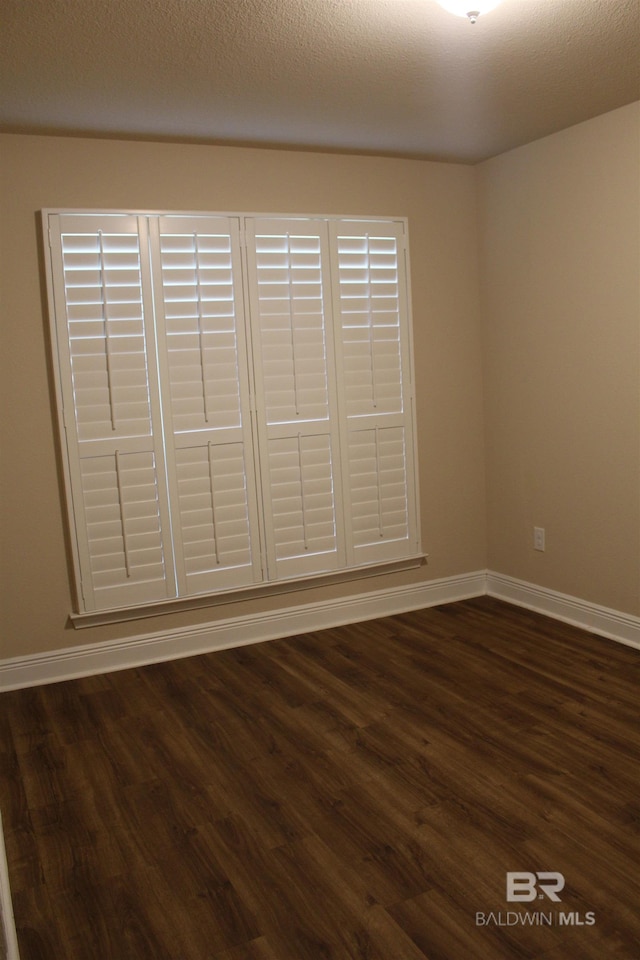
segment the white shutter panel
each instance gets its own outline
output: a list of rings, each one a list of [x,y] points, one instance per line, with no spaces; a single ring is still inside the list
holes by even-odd
[[[261,579],[255,474],[252,451],[248,376],[244,327],[238,221],[223,217],[189,216],[164,216],[152,225],[153,249],[161,267],[156,273],[157,319],[168,447],[172,449],[170,479],[177,572],[182,592],[190,595],[249,585]]]
[[[162,446],[153,429],[159,419],[158,395],[154,379],[153,319],[151,315],[147,264],[141,240],[139,219],[131,215],[50,215],[49,220],[59,382],[63,400],[66,441],[82,606],[88,611],[141,604],[174,596]]]
[[[340,491],[339,433],[336,428],[337,405],[330,303],[330,280],[326,222],[315,220],[256,219],[246,221],[257,416],[262,473],[269,579],[300,577],[341,568],[345,562]]]
[[[54,335],[56,385],[61,404],[66,477],[81,612],[133,607],[177,597],[236,589],[271,580],[303,577],[417,556],[419,547],[411,352],[404,230],[402,221],[264,218],[244,219],[246,259],[242,261],[239,218],[212,214],[48,213],[50,259],[47,266]],[[251,320],[244,318],[245,295]]]
[[[356,565],[394,560],[415,555],[419,548],[414,460],[413,410],[411,383],[410,336],[402,222],[339,221],[331,223],[332,252],[337,313],[337,332],[343,418],[341,428],[347,463],[345,482],[346,513],[349,524],[350,562]]]

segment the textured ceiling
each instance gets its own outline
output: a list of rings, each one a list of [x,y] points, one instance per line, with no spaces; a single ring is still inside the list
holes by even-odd
[[[443,10],[435,0],[0,0],[0,130],[19,132],[69,133],[290,146],[476,162],[640,98],[640,0],[506,0],[474,25]]]

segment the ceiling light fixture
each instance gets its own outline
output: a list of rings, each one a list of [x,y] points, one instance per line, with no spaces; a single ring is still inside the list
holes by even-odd
[[[439,4],[448,11],[456,15],[467,17],[474,24],[480,15],[488,12],[497,6],[501,0],[438,0]]]

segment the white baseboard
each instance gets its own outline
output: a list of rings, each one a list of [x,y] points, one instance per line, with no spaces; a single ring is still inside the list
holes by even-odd
[[[2,825],[2,819],[0,814],[0,937],[2,941],[0,945],[0,956],[9,960],[19,960],[19,954],[10,887],[8,870]]]
[[[546,615],[624,644],[640,649],[640,618],[627,614],[501,574],[487,570],[486,591],[488,595]]]
[[[487,594],[640,649],[640,618],[626,614],[495,572],[482,570],[405,587],[379,590],[340,599],[295,606],[270,613],[236,617],[192,627],[135,636],[122,640],[74,647],[0,661],[0,690],[16,689],[141,666],[147,664],[275,639],[401,613]]]
[[[482,570],[405,587],[379,590],[346,598],[296,606],[264,614],[235,617],[198,626],[135,636],[122,640],[67,648],[45,653],[0,661],[0,690],[10,690],[114,671],[234,647],[240,646],[391,615],[481,595],[486,592],[486,571]]]

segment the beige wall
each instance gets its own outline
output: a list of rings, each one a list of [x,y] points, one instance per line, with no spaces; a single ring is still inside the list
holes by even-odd
[[[634,104],[491,160],[478,168],[487,442],[488,508],[488,566],[496,571],[631,614],[640,614],[640,149],[639,104]],[[546,528],[546,553],[532,549],[532,526]]]
[[[477,257],[475,174],[472,168],[426,162],[206,146],[6,135],[0,138],[0,299],[2,338],[0,357],[3,551],[0,584],[2,596],[0,657],[10,657],[153,632],[278,606],[364,592],[367,581],[264,601],[229,606],[77,631],[67,624],[71,603],[50,397],[46,326],[38,248],[37,210],[47,207],[234,210],[268,212],[401,215],[409,217],[412,269],[423,541],[430,562],[421,570],[371,581],[371,588],[408,584],[481,569],[486,566],[485,496]]]
[[[413,583],[488,568],[630,614],[640,614],[640,107],[636,103],[494,159],[476,168],[416,161],[221,147],[9,135],[0,137],[0,449],[2,532],[0,658],[143,634],[265,609],[364,592],[365,582],[77,631],[67,623],[71,602],[54,432],[37,214],[44,207],[243,210],[261,212],[407,215],[410,229],[423,540],[430,561],[423,569],[369,582],[372,589]],[[546,527],[547,550],[540,554],[532,548],[532,526]]]

